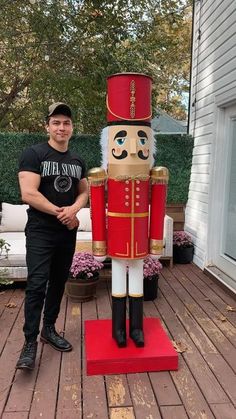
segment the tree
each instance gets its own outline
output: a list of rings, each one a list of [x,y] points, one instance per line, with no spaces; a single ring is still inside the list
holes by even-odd
[[[153,103],[173,113],[180,107],[173,97],[181,94],[184,89],[188,88],[188,80],[190,49],[190,0],[178,1],[145,0],[137,2],[136,0],[95,1],[61,0],[22,0],[12,1],[2,0],[0,12],[0,129],[5,130],[20,130],[37,131],[41,129],[48,104],[54,101],[66,101],[76,110],[75,121],[77,129],[81,132],[96,133],[106,124],[105,110],[106,77],[113,73],[125,71],[136,71],[150,74],[154,81]]]

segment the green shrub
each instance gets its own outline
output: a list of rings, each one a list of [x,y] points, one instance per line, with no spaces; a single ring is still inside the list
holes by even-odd
[[[157,151],[155,161],[156,165],[159,165],[167,167],[170,175],[168,189],[168,203],[185,203],[187,202],[192,160],[193,138],[186,135],[183,136],[179,135],[156,135],[156,145]]]
[[[185,136],[157,135],[156,138],[157,152],[155,160],[155,164],[165,166],[170,170],[170,178],[168,190],[168,203],[185,203],[187,200],[190,175],[193,141],[191,137]],[[18,134],[10,133],[0,133],[0,145],[1,149],[0,160],[0,202],[17,203],[21,203],[17,177],[18,165],[19,158],[23,150],[33,144],[46,141],[47,137],[43,133],[35,134],[28,134],[22,133]],[[69,143],[72,150],[76,150],[85,161],[88,169],[96,166],[100,166],[101,158],[101,149],[99,140],[99,136],[89,135],[74,135]]]

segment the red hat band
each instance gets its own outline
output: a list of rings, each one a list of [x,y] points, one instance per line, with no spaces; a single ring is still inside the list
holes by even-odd
[[[121,73],[112,75],[107,78],[107,121],[109,122],[126,120],[127,121],[143,121],[150,122],[152,117],[151,100],[152,78],[146,75],[137,73]]]

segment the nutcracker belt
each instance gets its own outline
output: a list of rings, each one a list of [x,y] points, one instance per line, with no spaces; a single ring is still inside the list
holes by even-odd
[[[139,213],[124,213],[112,212],[108,212],[107,215],[111,217],[129,218],[140,218],[147,217],[149,216],[149,212]]]

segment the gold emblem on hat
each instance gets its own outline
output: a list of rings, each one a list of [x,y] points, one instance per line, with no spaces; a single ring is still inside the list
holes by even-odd
[[[130,85],[130,94],[131,92],[130,101],[130,116],[131,118],[135,118],[135,114],[136,110],[135,105],[136,98],[135,97],[136,89],[135,80],[131,80]]]

